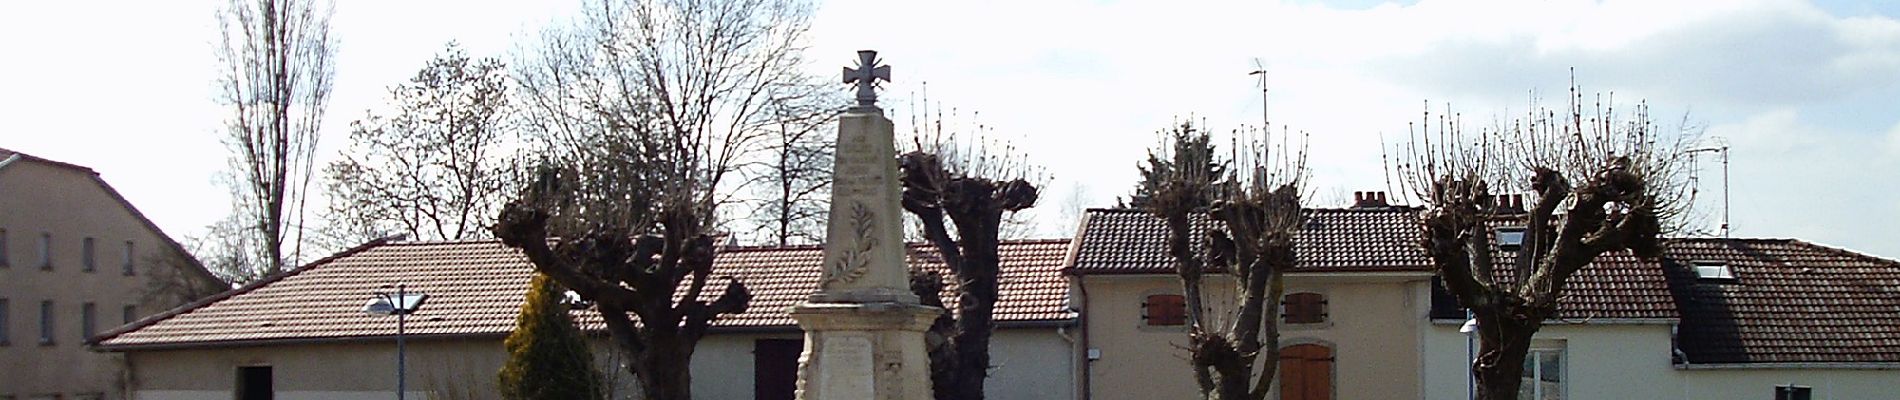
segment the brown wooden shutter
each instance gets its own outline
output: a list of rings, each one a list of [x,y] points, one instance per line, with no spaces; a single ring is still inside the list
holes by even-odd
[[[1144,305],[1147,324],[1153,326],[1162,326],[1183,325],[1185,321],[1185,304],[1184,299],[1181,295],[1161,294],[1146,296]]]
[[[1282,303],[1282,317],[1285,323],[1292,324],[1305,324],[1325,322],[1327,315],[1325,309],[1326,301],[1322,295],[1315,293],[1296,293],[1286,295]]]

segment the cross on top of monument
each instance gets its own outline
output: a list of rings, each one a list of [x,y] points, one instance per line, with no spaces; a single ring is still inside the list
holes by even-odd
[[[876,95],[875,88],[877,80],[890,81],[890,67],[886,65],[877,65],[879,61],[876,56],[877,52],[873,50],[859,50],[858,54],[859,58],[859,67],[854,69],[849,67],[843,68],[843,82],[849,84],[855,84],[857,89],[856,98],[857,104],[856,108],[865,109],[863,108],[875,109]]]

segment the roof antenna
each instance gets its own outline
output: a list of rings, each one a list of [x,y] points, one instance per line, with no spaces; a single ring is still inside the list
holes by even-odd
[[[1252,60],[1255,67],[1255,69],[1249,72],[1248,75],[1258,75],[1259,82],[1262,98],[1262,122],[1263,120],[1262,130],[1271,130],[1270,121],[1268,115],[1268,103],[1267,72],[1261,59],[1257,57]]]
[[[1719,228],[1722,238],[1729,238],[1731,231],[1730,217],[1729,152],[1730,147],[1725,139],[1720,137],[1713,137],[1713,144],[1707,147],[1695,148],[1684,151],[1692,156],[1697,153],[1708,152],[1719,153],[1721,158],[1723,179],[1722,188],[1722,220]]]

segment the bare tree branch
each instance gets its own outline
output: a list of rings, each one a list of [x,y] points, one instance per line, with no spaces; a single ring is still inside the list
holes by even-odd
[[[233,153],[230,159],[235,194],[233,212],[242,216],[245,228],[233,233],[254,236],[252,255],[230,258],[253,261],[257,276],[273,274],[301,258],[303,210],[314,171],[313,160],[321,123],[332,84],[335,41],[329,37],[330,8],[327,2],[288,0],[231,0],[217,13],[221,34],[218,58],[225,68],[219,82],[219,99],[232,111],[224,125],[226,145]]]

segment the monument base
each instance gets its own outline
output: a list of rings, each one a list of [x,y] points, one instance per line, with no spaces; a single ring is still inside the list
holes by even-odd
[[[807,303],[792,307],[790,314],[806,333],[804,349],[801,355],[796,398],[802,400],[919,400],[932,398],[928,361],[923,333],[941,313],[943,309],[911,303],[880,302],[876,303]]]

